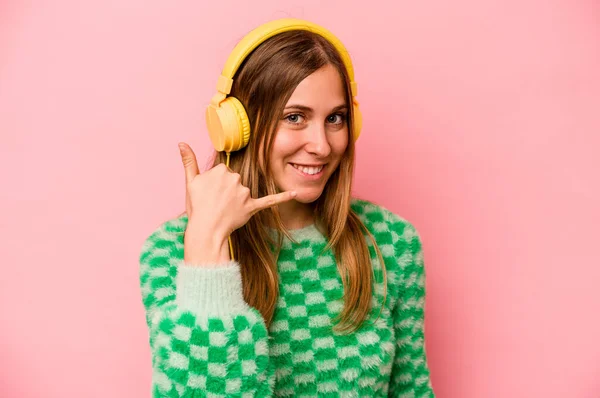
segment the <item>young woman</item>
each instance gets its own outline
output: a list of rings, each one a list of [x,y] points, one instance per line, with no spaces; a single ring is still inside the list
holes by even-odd
[[[160,225],[145,241],[140,256],[141,289],[149,331],[153,370],[153,396],[168,397],[216,396],[267,397],[275,396],[336,397],[434,397],[425,353],[424,326],[425,278],[421,240],[412,223],[376,204],[351,197],[355,142],[361,130],[352,69],[342,45],[327,30],[305,21],[287,19],[271,22],[250,33],[257,36],[238,46],[233,72],[219,80],[220,89],[207,113],[211,137],[217,150],[212,169],[200,174],[194,152],[186,143],[179,144],[186,177],[186,212]],[[227,96],[241,103],[232,105],[236,115],[248,118],[233,127],[249,137],[233,153],[225,153],[222,134],[229,118],[215,111]]]

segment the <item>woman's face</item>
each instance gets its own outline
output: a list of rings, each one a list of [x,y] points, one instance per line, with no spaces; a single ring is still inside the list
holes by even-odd
[[[348,127],[346,119],[348,112],[342,80],[336,68],[331,65],[326,65],[305,78],[296,88],[285,107],[282,117],[278,125],[272,148],[268,161],[279,191],[297,191],[296,202],[311,203],[319,198],[328,180],[339,164],[348,144]]]

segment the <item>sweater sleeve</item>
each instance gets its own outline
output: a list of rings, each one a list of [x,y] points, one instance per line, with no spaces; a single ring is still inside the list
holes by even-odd
[[[183,261],[183,226],[179,225],[180,221],[168,221],[151,234],[144,242],[140,255],[140,282],[152,359],[152,397],[252,396],[269,397],[273,394],[274,373],[269,358],[267,329],[260,313],[244,301],[239,263],[232,261],[226,264],[205,265],[201,267],[188,264]]]
[[[435,397],[430,378],[430,372],[428,366],[425,345],[424,323],[425,319],[425,281],[426,277],[421,239],[416,229],[408,221],[404,221],[395,223],[393,229],[399,238],[395,243],[402,283],[399,292],[398,301],[393,312],[394,328],[396,339],[396,351],[393,364],[389,392],[389,397],[399,397],[428,398]]]

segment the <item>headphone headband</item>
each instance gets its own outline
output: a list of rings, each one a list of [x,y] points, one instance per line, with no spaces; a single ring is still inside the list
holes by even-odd
[[[244,60],[255,48],[268,39],[280,33],[295,30],[305,30],[318,34],[326,39],[336,48],[340,55],[349,75],[352,94],[354,98],[357,94],[357,85],[354,80],[354,72],[350,57],[348,52],[340,40],[331,32],[323,27],[308,21],[292,18],[284,18],[272,21],[259,26],[246,35],[235,47],[229,56],[217,83],[217,90],[226,95],[230,93],[233,82],[233,77]]]

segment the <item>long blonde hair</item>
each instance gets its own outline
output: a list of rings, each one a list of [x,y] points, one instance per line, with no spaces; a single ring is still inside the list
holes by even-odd
[[[316,70],[329,64],[338,70],[345,88],[346,102],[349,106],[348,127],[349,140],[346,151],[336,171],[331,175],[320,198],[314,203],[315,221],[328,240],[325,250],[333,250],[344,287],[344,307],[338,318],[336,329],[350,332],[358,329],[368,317],[371,309],[373,274],[369,249],[363,232],[372,240],[383,270],[384,306],[387,289],[387,279],[384,262],[374,238],[351,208],[351,197],[355,148],[351,133],[354,122],[348,74],[338,52],[326,39],[315,33],[300,30],[281,33],[267,40],[255,49],[244,61],[236,74],[230,95],[239,99],[244,106],[248,115],[252,134],[248,146],[239,151],[230,154],[230,168],[241,175],[242,184],[249,187],[253,199],[277,193],[277,188],[267,161],[259,162],[261,158],[266,160],[271,150],[276,130],[286,104],[298,84]],[[249,305],[260,311],[267,325],[271,324],[279,295],[277,265],[277,259],[284,235],[292,239],[282,222],[277,207],[261,211],[253,216],[246,225],[234,231],[231,236],[235,258],[240,262],[244,299]],[[212,166],[226,162],[226,153],[214,153]],[[266,225],[275,227],[278,237],[275,241],[266,229]]]

